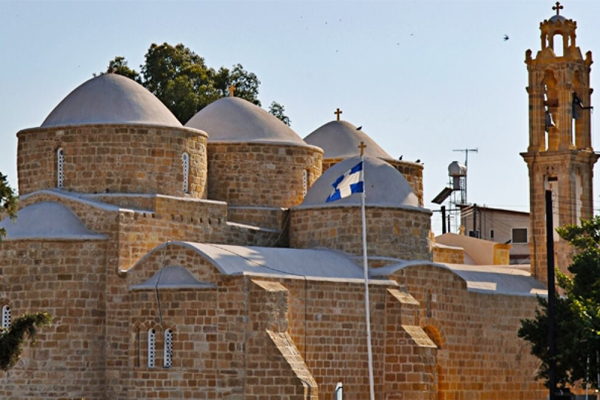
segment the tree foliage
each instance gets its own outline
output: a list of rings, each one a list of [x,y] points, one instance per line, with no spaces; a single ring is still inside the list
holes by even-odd
[[[229,89],[232,84],[235,88],[235,96],[242,98],[258,106],[262,105],[258,98],[259,88],[261,82],[255,74],[244,69],[241,64],[236,64],[230,69],[222,67],[217,70],[207,66],[204,59],[182,44],[173,46],[167,43],[160,45],[152,44],[145,55],[145,63],[141,66],[139,73],[129,67],[124,57],[119,56],[110,61],[106,73],[115,73],[123,75],[135,80],[159,98],[183,125],[199,111],[216,100],[229,95]],[[281,115],[289,120],[284,114],[281,106]]]
[[[285,124],[289,126],[291,125],[291,121],[290,118],[285,115],[285,110],[284,106],[274,101],[270,105],[269,109],[269,113],[270,113],[279,119]]]
[[[556,324],[556,370],[557,384],[561,386],[574,385],[578,382],[588,382],[594,387],[598,388],[598,374],[600,370],[600,216],[587,220],[582,220],[581,225],[573,225],[557,229],[559,235],[573,246],[576,252],[569,268],[572,278],[557,270],[557,283],[563,294],[557,294],[555,304]],[[531,353],[542,361],[538,376],[548,384],[549,376],[548,318],[548,301],[543,298],[538,298],[539,306],[533,319],[522,320],[518,336],[531,343]]]
[[[17,208],[17,203],[18,199],[13,189],[9,186],[6,175],[3,175],[0,171],[0,220],[7,215],[11,218],[16,218]],[[0,228],[0,240],[6,235],[6,231],[2,228]]]
[[[40,312],[39,313],[27,314],[15,319],[7,329],[0,330],[0,369],[6,371],[12,368],[18,361],[22,353],[22,346],[28,338],[32,346],[36,344],[36,336],[38,329],[51,324],[52,318],[48,313]]]

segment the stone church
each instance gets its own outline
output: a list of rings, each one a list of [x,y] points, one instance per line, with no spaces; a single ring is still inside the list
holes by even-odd
[[[423,165],[394,159],[363,131],[338,116],[303,139],[269,113],[237,97],[222,98],[206,107],[183,126],[160,101],[133,80],[108,73],[89,80],[68,94],[38,127],[18,131],[18,171],[20,206],[17,221],[1,220],[9,235],[0,244],[0,303],[3,328],[9,325],[11,316],[38,311],[51,312],[55,322],[39,334],[37,347],[27,347],[17,366],[0,377],[0,397],[7,399],[268,399],[309,400],[341,398],[353,400],[369,399],[369,378],[361,236],[361,194],[355,194],[334,202],[326,202],[334,181],[360,160],[359,146],[364,142],[364,172],[371,334],[375,398],[379,400],[543,399],[546,393],[540,381],[534,380],[539,364],[516,334],[521,319],[533,316],[537,294],[545,294],[541,270],[528,268],[468,263],[464,248],[437,244],[430,233],[431,211],[423,207]],[[573,141],[566,145],[571,106],[570,83],[584,104],[589,104],[589,56],[584,60],[575,44],[575,23],[558,15],[542,23],[542,49],[534,60],[526,53],[530,72],[531,144],[525,156],[537,183],[537,171],[553,168],[566,196],[591,196],[591,169],[596,159],[589,143],[589,119],[583,111]],[[564,35],[564,55],[554,54],[553,35]],[[556,114],[553,128],[544,127],[545,109]],[[578,171],[580,185],[566,188],[570,172]],[[532,225],[537,228],[535,192],[532,188]],[[544,102],[544,90],[553,94]]]

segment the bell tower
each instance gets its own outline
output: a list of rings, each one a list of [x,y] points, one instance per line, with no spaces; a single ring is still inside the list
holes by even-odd
[[[529,145],[527,151],[521,154],[528,166],[530,183],[530,222],[529,243],[531,258],[531,274],[540,281],[547,282],[545,190],[553,191],[553,228],[571,224],[578,224],[581,218],[590,218],[593,214],[593,198],[592,187],[593,167],[598,158],[591,147],[591,121],[590,117],[591,103],[590,73],[593,55],[588,51],[584,60],[580,49],[576,45],[576,22],[559,14],[563,7],[558,1],[553,8],[556,12],[549,20],[545,20],[540,24],[541,36],[541,48],[533,59],[531,50],[527,50],[525,62],[528,70],[529,122]],[[555,264],[561,271],[566,272],[573,253],[569,245],[554,233]]]

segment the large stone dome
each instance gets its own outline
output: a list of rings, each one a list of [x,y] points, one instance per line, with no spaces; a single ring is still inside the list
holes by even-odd
[[[104,74],[88,80],[74,90],[53,110],[40,127],[100,124],[140,124],[181,127],[182,125],[164,104],[150,92],[133,80],[117,74]]]
[[[340,159],[352,157],[359,155],[360,151],[358,147],[362,141],[366,145],[365,154],[367,156],[391,160],[393,158],[386,152],[370,137],[363,130],[357,130],[357,127],[346,121],[332,121],[317,129],[307,136],[304,140],[308,144],[320,147],[324,150],[324,159]]]
[[[364,179],[366,191],[366,205],[388,207],[409,207],[420,208],[418,199],[411,187],[401,173],[385,161],[372,157],[364,157]],[[300,207],[334,206],[345,205],[361,205],[361,195],[356,193],[337,201],[326,203],[326,200],[333,190],[332,184],[347,171],[360,162],[360,157],[352,157],[338,163],[330,168],[312,185]]]
[[[306,146],[305,142],[289,127],[272,115],[261,108],[243,99],[234,97],[226,97],[212,103],[200,111],[186,123],[186,127],[202,130],[208,134],[209,142],[278,143],[302,145]]]

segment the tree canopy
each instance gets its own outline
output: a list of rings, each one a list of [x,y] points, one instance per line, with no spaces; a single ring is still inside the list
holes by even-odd
[[[7,329],[0,329],[0,369],[6,371],[12,368],[18,361],[22,353],[22,346],[27,338],[30,340],[31,345],[35,345],[36,341],[36,336],[38,329],[51,324],[52,318],[48,313],[40,312],[39,313],[27,314],[15,319]]]
[[[13,189],[9,186],[6,175],[3,175],[0,171],[0,220],[4,218],[7,214],[11,218],[16,218],[17,208],[17,197]],[[6,231],[2,228],[0,228],[0,241],[6,235]]]
[[[138,82],[160,99],[183,125],[198,112],[212,102],[228,95],[230,86],[235,87],[235,96],[242,98],[260,107],[262,102],[258,99],[259,87],[261,82],[255,74],[244,69],[241,64],[236,64],[230,69],[223,67],[216,70],[206,65],[205,60],[182,44],[173,46],[167,43],[160,45],[152,44],[145,55],[145,63],[140,66],[140,73],[130,68],[124,57],[118,56],[109,63],[106,73],[114,73],[126,76]],[[273,102],[272,106],[278,104],[281,108],[270,112],[289,126],[290,119],[283,113],[284,108],[277,103]]]
[[[578,382],[588,383],[598,389],[598,374],[600,370],[600,216],[587,220],[583,220],[581,225],[573,225],[557,229],[560,236],[571,244],[577,250],[569,269],[573,278],[557,271],[557,282],[563,293],[557,294],[555,304],[556,326],[556,378],[558,386],[574,385]],[[531,343],[531,353],[542,361],[538,377],[545,380],[548,386],[549,375],[548,312],[548,303],[546,298],[538,298],[539,305],[534,318],[521,321],[521,327],[518,332],[518,336]]]

